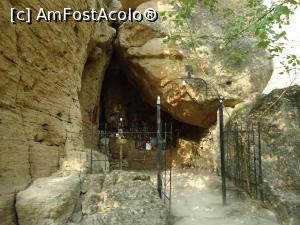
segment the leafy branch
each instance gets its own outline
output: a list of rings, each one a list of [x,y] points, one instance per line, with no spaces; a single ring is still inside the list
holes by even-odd
[[[162,12],[161,16],[163,21],[171,21],[174,26],[174,31],[170,32],[163,42],[168,43],[177,43],[182,49],[187,50],[192,49],[196,58],[199,56],[197,50],[206,40],[217,42],[216,48],[224,55],[224,59],[229,62],[238,63],[242,62],[248,56],[250,52],[255,51],[260,48],[268,50],[271,59],[284,51],[285,46],[282,40],[287,39],[287,34],[282,28],[289,23],[290,15],[292,15],[296,9],[300,5],[299,1],[293,0],[283,0],[274,4],[269,8],[261,4],[261,0],[247,0],[247,6],[244,13],[238,13],[231,9],[227,8],[224,9],[219,6],[217,0],[202,0],[203,5],[209,9],[211,13],[222,12],[227,22],[223,28],[223,35],[217,36],[212,36],[198,32],[191,22],[192,17],[198,2],[197,0],[170,0],[170,4],[173,6],[173,10],[166,12]],[[252,44],[251,49],[247,49],[241,48],[241,42],[248,37],[256,37],[256,42]],[[288,67],[283,67],[286,69],[292,67],[300,66],[300,60],[294,55],[289,55]]]

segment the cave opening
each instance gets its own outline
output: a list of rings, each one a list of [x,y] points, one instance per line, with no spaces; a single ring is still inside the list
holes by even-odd
[[[113,54],[110,65],[108,67],[105,74],[100,97],[100,115],[99,122],[100,120],[99,130],[104,129],[104,124],[107,124],[107,129],[116,133],[120,122],[120,118],[122,118],[123,129],[129,131],[146,125],[147,130],[156,131],[157,123],[156,108],[145,101],[142,94],[130,81],[124,70],[122,70],[122,65],[116,54]],[[187,124],[174,119],[169,113],[162,111],[161,114],[162,123],[173,124],[174,137],[183,138],[194,141],[199,140],[200,137],[204,130],[199,127]]]
[[[156,136],[157,122],[157,116],[156,107],[147,103],[144,99],[142,94],[130,81],[130,76],[122,68],[122,64],[115,52],[112,56],[110,64],[107,69],[104,78],[100,98],[100,103],[99,126],[100,133],[115,134],[119,132],[121,126],[124,133],[137,132],[153,132],[152,136]],[[175,120],[168,112],[161,111],[162,127],[162,131],[170,132],[172,122],[172,139],[172,143],[169,143],[169,148],[176,152],[176,147],[179,139],[183,139],[187,141],[198,143],[203,135],[203,129]],[[110,164],[116,164],[111,167],[115,168],[118,167],[119,153],[119,146],[114,139],[110,135],[109,144],[109,156]],[[130,142],[124,146],[124,158],[130,158],[130,152],[136,151],[137,145]],[[146,154],[150,154],[146,149],[145,143],[139,150]],[[148,169],[143,166],[141,168],[138,166],[133,169]],[[153,156],[155,156],[155,151],[153,151]],[[154,168],[155,168],[155,163],[152,163]],[[128,163],[125,163],[128,168]]]

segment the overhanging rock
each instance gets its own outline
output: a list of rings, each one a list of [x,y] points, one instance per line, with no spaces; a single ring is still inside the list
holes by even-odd
[[[185,61],[188,55],[182,52],[178,46],[168,46],[162,42],[167,30],[167,29],[172,29],[168,22],[142,23],[125,22],[119,29],[119,34],[117,40],[117,51],[124,64],[128,77],[140,91],[148,102],[154,106],[157,95],[161,96],[163,110],[167,111],[176,119],[183,122],[205,128],[209,127],[216,121],[217,103],[217,95],[220,94],[226,97],[226,106],[233,106],[256,93],[261,93],[272,75],[272,65],[266,52],[262,50],[251,53],[245,61],[241,63],[233,65],[229,65],[222,60],[221,53],[215,50],[216,43],[209,41],[203,43],[201,53],[197,60],[197,67],[194,72],[195,77],[199,77],[205,80],[209,86],[209,97],[205,95],[206,90],[204,85],[199,85],[183,86],[179,78],[185,77]],[[201,33],[222,36],[222,31],[221,26],[223,25],[220,14],[212,15],[203,7],[199,6],[197,14],[193,16],[193,20],[198,21],[197,28]],[[142,11],[149,7],[155,8],[158,12],[166,10],[170,7],[160,1],[150,1],[139,6],[138,10]],[[254,41],[248,38],[242,41],[243,49],[250,49]],[[222,1],[227,6],[233,7],[225,1]]]

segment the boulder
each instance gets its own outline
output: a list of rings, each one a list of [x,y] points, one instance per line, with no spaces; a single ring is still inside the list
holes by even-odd
[[[71,217],[80,193],[80,180],[78,174],[74,173],[67,176],[54,175],[50,177],[36,179],[30,187],[25,190],[18,193],[16,202],[16,206],[18,218],[18,224],[23,225],[30,225],[34,224],[43,225],[65,225]]]
[[[127,73],[128,78],[137,88],[149,104],[155,105],[157,96],[161,96],[162,102],[162,109],[170,114],[176,119],[182,122],[204,128],[208,128],[217,120],[217,95],[223,95],[226,99],[226,106],[233,106],[249,97],[253,94],[262,91],[272,75],[272,65],[266,52],[262,50],[251,52],[247,58],[242,62],[233,64],[225,62],[222,58],[222,50],[216,50],[217,42],[211,41],[204,41],[200,49],[201,54],[197,56],[197,64],[194,70],[194,76],[203,79],[196,82],[192,82],[182,86],[182,77],[186,76],[185,66],[187,60],[191,57],[191,53],[184,52],[179,46],[163,44],[163,40],[169,29],[173,29],[171,21],[162,22],[157,21],[153,23],[148,22],[136,23],[131,23],[127,22],[120,26],[117,41],[117,51],[124,65],[124,69]],[[192,18],[198,31],[204,35],[221,36],[223,31],[221,29],[224,24],[224,20],[220,12],[213,15],[210,14],[207,8],[200,4]],[[141,11],[149,7],[155,8],[158,12],[169,10],[170,6],[163,1],[150,1],[140,5],[137,9]],[[240,8],[240,3],[222,0],[220,4],[224,7]],[[245,38],[240,45],[245,49],[250,49],[254,41],[253,39]],[[207,92],[204,81],[208,84]]]

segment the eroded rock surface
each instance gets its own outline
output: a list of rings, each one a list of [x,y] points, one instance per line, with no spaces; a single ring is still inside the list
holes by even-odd
[[[122,4],[122,8],[125,10],[128,10],[129,8],[134,9],[136,9],[141,3],[149,1],[150,0],[120,0],[121,4]]]
[[[163,225],[167,224],[167,211],[155,188],[150,185],[150,177],[142,174],[131,172],[120,172],[116,171],[108,175],[105,180],[103,185],[103,189],[100,196],[99,210],[105,224],[118,225],[129,225],[133,224],[146,225]]]
[[[30,225],[34,224],[41,225],[133,225],[167,225],[168,215],[166,207],[160,198],[148,175],[142,173],[119,171],[114,171],[108,174],[89,174],[83,180],[76,172],[68,175],[57,173],[50,177],[44,178],[39,178],[27,189],[18,193],[16,201],[16,205],[19,225]]]
[[[24,191],[19,192],[17,196],[16,204],[18,219],[18,224],[23,225],[30,225],[34,224],[41,225],[63,225],[67,223],[73,212],[74,208],[76,202],[79,197],[80,191],[80,180],[78,174],[75,173],[68,176],[64,176],[54,175],[50,177],[44,178],[38,178],[29,188]]]
[[[272,73],[272,66],[264,51],[258,51],[251,53],[245,62],[233,65],[228,65],[222,60],[221,51],[215,51],[216,42],[210,41],[205,41],[201,47],[201,54],[198,58],[197,68],[194,72],[194,76],[204,79],[209,84],[209,95],[207,98],[204,84],[183,86],[180,78],[186,75],[184,59],[188,55],[176,46],[168,46],[162,42],[168,31],[168,29],[172,29],[172,23],[169,21],[163,23],[158,21],[154,23],[125,23],[120,28],[117,41],[119,54],[127,68],[127,73],[129,78],[141,92],[149,104],[155,105],[157,95],[161,96],[163,109],[171,114],[175,119],[189,124],[207,128],[213,124],[216,120],[217,104],[216,96],[220,94],[226,97],[226,106],[232,106],[244,100],[254,93],[262,91],[267,83]],[[204,35],[221,36],[223,32],[221,28],[224,24],[222,15],[218,13],[211,15],[205,7],[200,5],[193,17],[193,21],[197,21],[197,29]],[[145,8],[152,7],[160,11],[168,10],[169,6],[163,1],[150,1],[139,6],[138,10],[143,11]],[[223,5],[236,9],[241,8],[241,4],[234,1],[220,1]],[[253,40],[249,39],[245,39],[242,44],[245,49],[249,49]]]
[[[88,161],[86,151],[91,146],[90,129],[93,120],[95,130],[98,124],[97,117],[99,113],[99,98],[104,71],[110,59],[111,44],[116,31],[105,22],[99,23],[76,23],[70,20],[66,23],[60,23],[34,22],[30,25],[23,23],[11,24],[10,19],[10,8],[24,9],[27,7],[36,10],[42,7],[46,10],[61,10],[67,6],[75,10],[85,10],[102,7],[108,7],[109,1],[94,0],[88,1],[83,0],[41,1],[23,0],[25,1],[0,1],[0,8],[0,100],[0,147],[0,225],[15,225],[16,219],[13,205],[15,193],[26,188],[36,178],[50,175],[61,167],[68,170],[84,170]]]
[[[88,225],[92,224],[99,225],[130,225],[134,224],[139,225],[167,225],[167,210],[161,199],[159,199],[157,191],[152,185],[150,181],[150,177],[141,173],[120,171],[114,171],[106,175],[96,174],[88,175],[81,188],[81,199],[76,208],[72,217],[71,222],[67,225]]]

